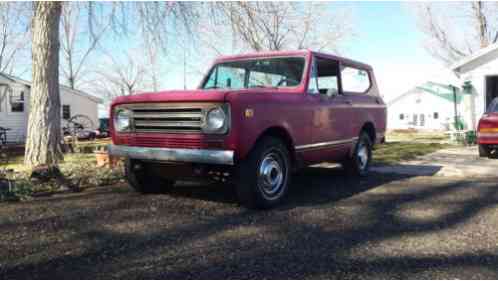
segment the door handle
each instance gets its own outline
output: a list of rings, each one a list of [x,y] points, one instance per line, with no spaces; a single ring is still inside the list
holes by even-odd
[[[352,103],[353,105],[352,100],[345,100],[345,103],[349,105],[352,105]]]

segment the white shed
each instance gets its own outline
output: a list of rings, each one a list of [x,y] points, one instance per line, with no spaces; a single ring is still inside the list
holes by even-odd
[[[476,128],[479,118],[485,111],[488,106],[495,97],[498,97],[498,42],[485,48],[454,64],[451,68],[454,72],[462,81],[464,91],[468,92],[472,96],[471,103],[473,111],[471,115],[471,120],[473,124],[473,128]]]
[[[27,125],[29,113],[29,102],[31,82],[2,73],[0,73],[0,127],[11,129],[7,134],[7,142],[16,143],[24,143],[27,132]],[[72,89],[68,87],[61,85],[60,90],[62,109],[61,115],[63,119],[68,119],[75,115],[81,114],[89,117],[93,124],[94,130],[99,126],[98,111],[98,105],[102,103],[101,99],[81,91]]]
[[[455,112],[454,107],[455,101],[452,87],[448,85],[434,82],[428,81],[404,93],[388,103],[388,121],[387,125],[389,130],[398,129],[438,130],[444,131],[449,130],[453,127]],[[464,103],[465,97],[459,89],[455,89],[456,91],[457,114],[460,122],[465,123],[466,109]]]

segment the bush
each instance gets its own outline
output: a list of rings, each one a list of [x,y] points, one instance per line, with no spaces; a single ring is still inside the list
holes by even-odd
[[[73,162],[61,166],[61,171],[73,184],[77,185],[80,189],[84,189],[90,187],[102,186],[115,184],[123,180],[124,176],[122,167],[119,165],[113,168],[103,167],[96,167],[95,163]]]
[[[58,166],[64,176],[76,189],[80,191],[88,188],[115,184],[123,181],[124,177],[122,163],[113,168],[103,167],[96,167],[95,155],[87,154],[70,154],[65,157],[65,161]],[[53,179],[43,183],[32,181],[30,171],[24,170],[19,170],[16,172],[0,173],[0,201],[18,201],[27,200],[35,196],[42,194],[51,194],[62,191],[61,187]]]
[[[7,177],[0,179],[0,201],[22,201],[30,199],[36,187],[30,183],[30,181],[26,179],[24,175],[15,174],[17,175],[11,177]]]

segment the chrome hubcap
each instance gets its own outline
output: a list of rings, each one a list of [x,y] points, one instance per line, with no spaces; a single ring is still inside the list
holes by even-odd
[[[258,185],[265,197],[269,199],[273,199],[279,196],[284,179],[284,169],[280,159],[277,154],[273,153],[268,153],[261,162],[259,167],[258,176]]]
[[[359,164],[359,168],[362,170],[364,170],[368,164],[369,156],[367,145],[363,142],[361,141],[358,145],[357,156]]]

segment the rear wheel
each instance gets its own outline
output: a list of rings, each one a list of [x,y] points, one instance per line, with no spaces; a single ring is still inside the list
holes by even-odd
[[[127,159],[125,166],[125,176],[127,181],[132,188],[136,191],[142,193],[160,193],[165,191],[173,186],[175,182],[174,180],[166,179],[160,177],[151,172],[146,166],[147,165],[137,160]]]
[[[290,160],[288,148],[278,138],[270,137],[265,137],[260,141],[243,162],[239,165],[239,176],[237,186],[237,193],[240,201],[245,207],[256,209],[267,209],[278,205],[284,198],[287,193],[288,189],[290,174]]]
[[[488,146],[483,144],[479,144],[478,146],[479,154],[480,157],[490,157],[490,150]]]
[[[368,174],[372,156],[372,142],[368,134],[364,131],[362,131],[354,148],[350,156],[341,163],[348,175],[355,176],[365,176]]]

